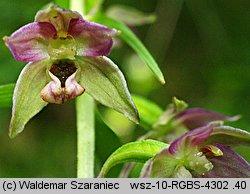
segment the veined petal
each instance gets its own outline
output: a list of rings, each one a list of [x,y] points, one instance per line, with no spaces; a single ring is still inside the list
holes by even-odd
[[[184,151],[184,153],[187,148],[188,150],[190,146],[196,146],[204,142],[209,136],[212,132],[213,130],[213,126],[212,126],[209,125],[205,126],[189,131],[183,135],[179,138],[172,142],[169,148],[169,152],[174,155],[176,153],[179,151]]]
[[[223,155],[221,156],[214,157],[210,159],[209,159],[213,164],[214,168],[210,171],[206,173],[202,176],[198,176],[198,175],[195,177],[217,178],[250,178],[250,164],[244,159],[243,158],[228,147],[220,144],[215,144],[215,146],[219,148],[223,153]]]
[[[226,116],[219,113],[203,109],[195,108],[193,109],[188,109],[183,111],[176,115],[176,118],[180,120],[185,126],[192,129],[193,128],[201,127],[202,126],[206,125],[210,122],[215,121],[234,121],[239,119],[239,116],[235,116],[231,117]]]
[[[79,67],[80,79],[80,85],[86,89],[86,92],[90,94],[94,99],[107,106],[114,109],[119,112],[123,114],[131,120],[138,123],[139,119],[137,110],[132,100],[130,93],[129,93],[125,79],[122,73],[116,65],[109,59],[105,57],[76,57],[76,63]]]
[[[63,9],[55,5],[52,5],[45,9],[38,12],[37,13],[35,17],[35,21],[40,22],[48,22],[54,25],[54,26],[58,32],[67,32],[70,20],[74,18],[82,18],[82,17],[79,13],[74,11],[68,10]]]
[[[76,82],[75,78],[76,72],[74,73],[69,77],[67,79],[65,83],[65,87],[62,87],[61,84],[60,80],[50,72],[48,73],[53,81],[49,82],[43,89],[41,92],[41,96],[43,100],[50,103],[61,104],[80,95],[84,92],[84,89]]]
[[[52,24],[45,22],[33,22],[22,27],[15,32],[9,37],[4,37],[3,39],[6,45],[7,46],[8,46],[12,53],[15,59],[20,61],[27,62],[31,62],[38,61],[40,60],[48,57],[47,48],[49,39],[54,37],[56,35],[56,31]]]
[[[69,24],[68,33],[76,39],[77,45],[77,55],[82,56],[106,56],[109,54],[113,44],[112,37],[118,33],[118,31],[114,30],[102,25],[82,19],[72,19]]]
[[[28,121],[45,107],[48,104],[42,100],[40,96],[40,92],[47,82],[46,67],[49,62],[50,64],[50,59],[45,59],[40,61],[27,64],[22,71],[17,81],[14,92],[13,99],[12,116],[10,126],[10,131],[9,135],[13,138],[19,133],[23,131],[24,127]]]

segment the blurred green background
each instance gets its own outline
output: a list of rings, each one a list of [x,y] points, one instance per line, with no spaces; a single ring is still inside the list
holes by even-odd
[[[102,9],[106,10],[111,6],[117,4],[129,5],[147,13],[154,12],[157,16],[156,23],[133,27],[134,31],[143,42],[158,62],[166,78],[167,84],[163,86],[157,82],[150,71],[128,46],[123,44],[113,50],[111,57],[123,71],[128,82],[129,88],[132,93],[139,94],[153,100],[163,108],[170,102],[173,96],[183,99],[192,107],[200,107],[210,109],[230,116],[238,114],[242,115],[242,119],[230,125],[250,131],[250,116],[249,112],[250,92],[250,0],[188,0],[184,1],[180,0],[106,0]],[[28,123],[24,132],[14,139],[8,139],[8,127],[11,114],[11,108],[0,109],[0,177],[76,177],[76,133],[74,100],[61,106],[55,105],[50,105]],[[23,25],[33,21],[35,13],[42,7],[51,1],[45,0],[36,1],[30,0],[9,0],[0,2],[0,37],[10,34]],[[0,45],[0,84],[14,83],[25,64],[14,60],[9,50],[2,41]],[[132,139],[131,135],[137,133],[136,127],[121,116],[104,110],[105,117],[109,125],[122,137],[122,141],[128,141]],[[242,147],[236,150],[250,161],[250,148]],[[110,115],[115,116],[110,119]]]

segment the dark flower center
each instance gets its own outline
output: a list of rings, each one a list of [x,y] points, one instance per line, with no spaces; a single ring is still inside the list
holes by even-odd
[[[50,69],[50,72],[54,75],[59,79],[61,83],[61,87],[63,88],[65,87],[65,83],[68,77],[75,73],[77,69],[73,61],[69,60],[59,60],[54,62]]]

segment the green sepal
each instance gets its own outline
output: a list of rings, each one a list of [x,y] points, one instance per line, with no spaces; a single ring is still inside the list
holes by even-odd
[[[105,162],[99,175],[99,177],[104,177],[108,172],[111,168],[120,163],[131,162],[145,162],[156,155],[163,147],[168,147],[169,145],[158,141],[152,140],[141,140],[143,141],[132,142],[124,145],[119,148],[114,152],[112,154]]]
[[[171,178],[175,177],[175,170],[178,164],[178,160],[172,155],[169,153],[167,148],[164,148],[158,153],[150,160],[146,163],[145,164],[141,172],[141,173],[140,177],[149,178]]]
[[[77,57],[76,62],[80,69],[79,81],[81,86],[85,88],[86,92],[92,96],[96,100],[102,104],[111,108],[123,114],[132,121],[139,124],[139,119],[138,112],[133,102],[127,87],[126,81],[122,73],[117,66],[111,60],[106,57]]]
[[[28,63],[24,68],[18,78],[15,88],[13,96],[12,118],[11,119],[9,135],[12,138],[21,132],[22,132],[27,122],[47,105],[47,103],[43,101],[40,95],[41,90],[44,88],[47,82],[46,68],[50,61],[49,59],[45,59],[37,62]]]
[[[213,165],[207,159],[204,155],[196,149],[192,148],[189,151],[188,149],[184,152],[177,153],[177,155],[174,155],[170,154],[168,148],[164,148],[145,164],[141,172],[140,176],[146,178],[146,177],[155,178],[191,178],[192,176],[192,172],[194,171],[199,174],[202,174],[212,169]]]

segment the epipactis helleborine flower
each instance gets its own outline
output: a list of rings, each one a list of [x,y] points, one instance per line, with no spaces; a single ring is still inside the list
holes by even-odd
[[[215,177],[219,178],[224,177],[224,178],[237,177],[250,177],[250,165],[243,158],[233,151],[226,145],[219,143],[212,143],[207,144],[208,140],[213,137],[217,130],[215,126],[211,125],[207,125],[190,131],[185,134],[179,138],[172,142],[170,146],[162,149],[156,156],[148,161],[145,165],[140,176],[145,177],[164,177],[168,178],[173,177],[180,178],[203,177]],[[237,131],[243,134],[244,133],[249,138],[250,134],[241,130]],[[223,130],[220,132],[223,137]],[[218,142],[218,138],[216,141]]]
[[[212,111],[200,108],[190,108],[186,109],[188,105],[185,102],[174,97],[172,103],[168,107],[161,115],[158,120],[153,126],[154,130],[150,138],[155,137],[159,137],[164,138],[164,142],[169,142],[175,139],[189,130],[190,130],[207,125],[213,122],[217,122],[223,124],[224,121],[228,121],[230,122],[238,120],[241,117],[237,115],[235,116],[228,116]]]
[[[188,108],[187,110],[188,105],[185,102],[174,97],[171,104],[168,107],[162,114],[159,119],[154,125],[155,128],[159,127],[163,127],[170,124],[171,121],[173,123],[170,125],[176,127],[179,123],[189,129],[194,129],[209,124],[210,122],[221,121],[235,121],[239,119],[241,117],[237,115],[230,117],[231,116],[226,116],[222,114],[212,111],[200,108]]]
[[[118,31],[96,23],[85,20],[79,13],[72,11],[63,9],[57,6],[53,5],[46,9],[38,12],[35,17],[35,21],[20,28],[9,37],[3,37],[4,41],[11,51],[15,59],[24,62],[29,62],[23,70],[18,79],[14,93],[12,118],[10,128],[10,136],[14,136],[22,131],[26,123],[45,106],[49,103],[61,104],[80,95],[85,91],[98,101],[122,113],[134,122],[138,122],[138,116],[136,108],[132,100],[126,84],[125,78],[119,69],[111,60],[106,57],[110,52],[112,47],[112,37],[118,34]]]

